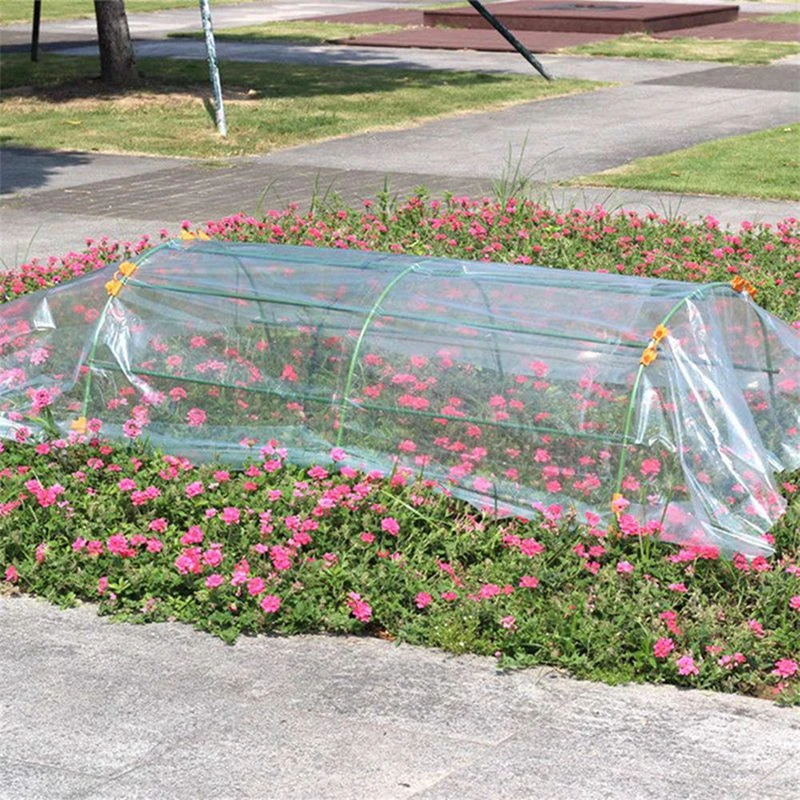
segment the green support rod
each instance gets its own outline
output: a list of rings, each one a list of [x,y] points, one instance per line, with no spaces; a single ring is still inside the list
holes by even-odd
[[[222,94],[220,75],[217,60],[209,0],[199,0],[202,21],[207,51],[207,57],[214,98],[216,125],[219,134],[223,137],[227,137],[227,127]]]

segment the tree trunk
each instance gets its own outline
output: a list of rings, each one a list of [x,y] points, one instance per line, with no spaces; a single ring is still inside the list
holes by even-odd
[[[123,0],[94,0],[101,65],[101,77],[104,83],[114,86],[132,86],[138,83],[139,78]]]

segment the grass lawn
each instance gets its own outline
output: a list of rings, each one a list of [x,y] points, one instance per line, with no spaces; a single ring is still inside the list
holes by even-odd
[[[794,24],[800,24],[800,11],[795,11],[793,12],[788,12],[772,14],[758,17],[758,21],[775,23]]]
[[[42,21],[50,20],[94,17],[94,6],[92,0],[45,0],[42,4]],[[125,0],[125,8],[128,14],[180,8],[190,8],[199,9],[198,0]],[[33,3],[29,0],[0,0],[0,25],[31,22]],[[225,5],[235,5],[253,2],[253,0],[225,0]]]
[[[768,64],[778,59],[800,53],[800,44],[793,42],[770,42],[739,40],[718,40],[677,37],[669,40],[656,39],[644,34],[637,33],[560,50],[562,54],[690,61],[707,61],[749,65]]]
[[[221,70],[229,135],[224,141],[216,133],[212,122],[207,64],[203,61],[139,60],[143,83],[136,91],[108,92],[98,83],[99,63],[96,59],[47,55],[36,65],[21,54],[4,57],[3,89],[0,97],[4,117],[0,132],[7,144],[34,147],[210,158],[262,153],[307,142],[370,130],[401,127],[438,116],[494,108],[592,89],[602,84],[575,80],[543,81],[526,76],[474,73],[439,72],[279,65],[222,62]]]
[[[383,33],[390,33],[405,29],[406,26],[382,24],[352,24],[297,20],[292,21],[269,22],[258,25],[215,30],[215,39],[220,40],[231,40],[247,42],[283,42],[297,44],[321,44],[334,40]],[[169,35],[173,38],[203,38],[204,34],[200,30],[191,32],[177,32]]]
[[[800,200],[800,123],[746,135],[717,140],[659,156],[641,159],[614,169],[576,179],[573,183],[649,190],[756,197],[760,198]]]

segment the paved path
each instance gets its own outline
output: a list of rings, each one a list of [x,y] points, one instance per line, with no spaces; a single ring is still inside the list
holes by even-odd
[[[780,709],[766,701],[656,686],[613,687],[568,679],[547,668],[502,674],[488,658],[460,657],[363,638],[302,637],[244,639],[232,647],[183,625],[116,625],[95,616],[90,607],[66,611],[26,598],[0,598],[0,799],[5,800],[383,800],[598,800],[667,800],[793,800],[800,795],[800,710]]]
[[[86,607],[65,612],[26,598],[0,598],[0,800],[242,798],[443,799],[715,798],[793,800],[800,795],[800,711],[780,709],[765,701],[660,687],[613,687],[573,681],[546,669],[499,675],[490,659],[455,657],[368,639],[315,637],[245,639],[232,648],[183,626],[113,626]],[[403,194],[420,185],[467,194],[487,193],[509,153],[535,181],[556,180],[703,140],[797,120],[798,60],[767,68],[737,69],[715,65],[548,57],[547,66],[559,75],[613,80],[621,85],[596,93],[427,123],[409,130],[369,134],[227,163],[213,170],[192,161],[5,149],[1,160],[0,255],[8,265],[82,247],[85,237],[129,238],[176,226],[186,216],[196,223],[240,210],[254,212],[266,186],[265,206],[280,207],[330,188],[351,202],[381,190],[388,170],[391,190]],[[296,63],[383,65],[419,68],[528,69],[514,56],[495,54],[225,45],[224,57]],[[773,221],[796,211],[791,204],[604,190],[551,190],[542,182],[537,190],[558,205],[621,205],[695,217],[709,213],[733,225],[745,218]],[[196,42],[164,42],[169,26],[194,24],[186,11],[131,19],[139,54],[203,55]],[[250,13],[296,16],[324,13],[333,4],[300,0],[214,10],[217,25],[244,22]],[[60,49],[77,53],[94,35],[91,21],[49,28]],[[355,1],[336,4],[342,11],[400,4]],[[3,44],[25,41],[26,29],[0,31]]]
[[[735,198],[712,198],[601,189],[551,189],[552,183],[694,143],[793,122],[800,117],[800,59],[789,59],[770,67],[734,67],[710,64],[544,56],[545,65],[557,76],[590,78],[619,84],[588,95],[559,98],[483,114],[470,114],[423,124],[409,129],[368,134],[305,146],[261,157],[229,161],[223,170],[183,160],[101,156],[85,153],[40,154],[11,148],[4,151],[0,176],[1,263],[11,267],[28,259],[83,248],[86,238],[110,237],[127,240],[165,228],[174,231],[185,217],[195,223],[237,212],[284,205],[293,200],[306,204],[315,192],[334,191],[349,203],[380,192],[388,175],[390,189],[401,196],[419,186],[465,194],[486,194],[509,166],[517,166],[532,183],[532,193],[560,206],[596,204],[695,217],[711,214],[733,226],[745,219],[773,222],[796,212],[794,204]],[[511,54],[338,47],[298,47],[220,42],[217,49],[222,59],[294,63],[532,72],[520,58]],[[188,10],[129,16],[139,56],[204,58],[203,42],[164,39],[168,31],[197,25],[196,11]],[[360,0],[336,3],[299,1],[265,2],[213,9],[218,27],[267,18],[274,19],[399,5],[403,3]],[[63,53],[95,52],[93,20],[46,24],[42,38]],[[24,41],[28,28],[19,26],[0,30],[4,44]]]

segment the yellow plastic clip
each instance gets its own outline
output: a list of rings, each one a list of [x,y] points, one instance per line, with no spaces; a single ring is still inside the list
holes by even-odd
[[[649,344],[645,349],[642,354],[640,361],[640,364],[644,366],[648,366],[656,359],[657,355],[657,350],[655,344]]]
[[[75,420],[70,423],[70,430],[81,434],[85,434],[87,430],[87,421],[86,417],[82,416]]]
[[[198,229],[197,231],[183,230],[180,235],[180,238],[185,241],[190,241],[195,239],[204,240],[209,240],[212,238],[205,231]]]
[[[125,277],[129,277],[135,273],[138,268],[138,265],[134,263],[129,261],[125,261],[120,264],[118,268],[118,272]]]
[[[735,276],[730,282],[731,285],[735,292],[741,293],[745,292],[752,298],[754,298],[757,292],[754,286],[747,280],[740,276]]]
[[[119,294],[123,285],[119,279],[115,278],[106,282],[105,287],[109,295],[115,297]]]

